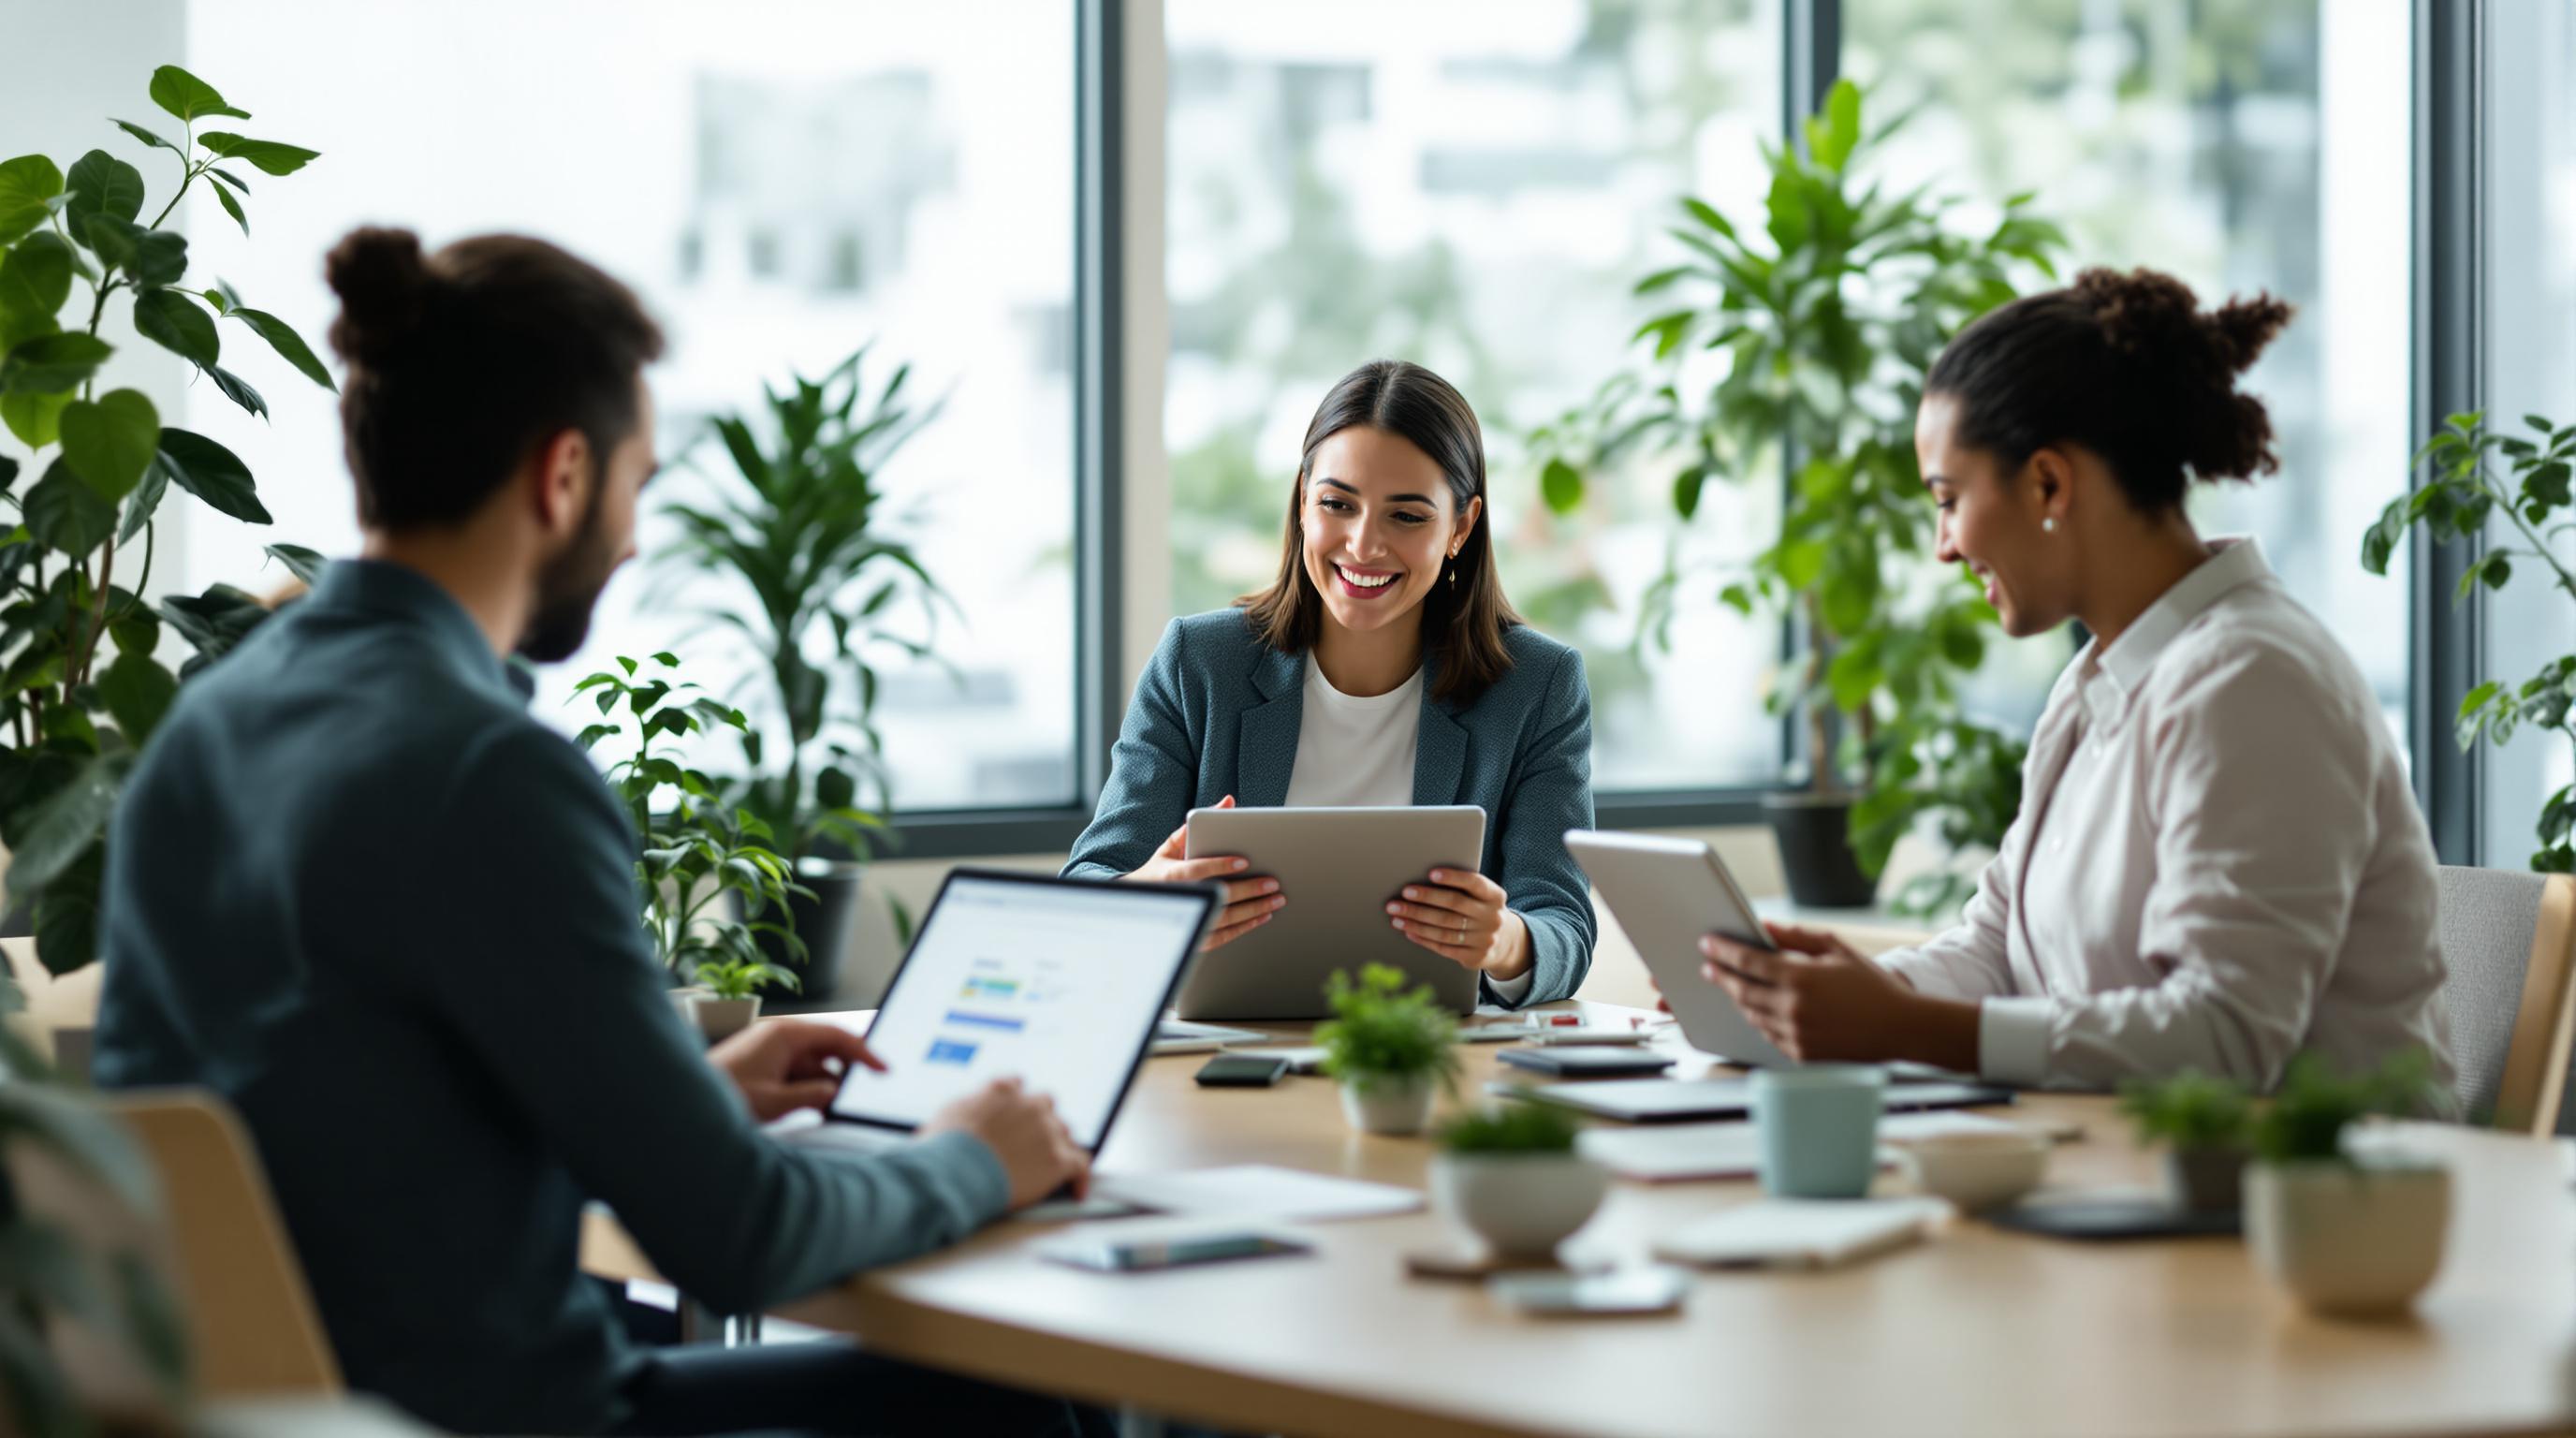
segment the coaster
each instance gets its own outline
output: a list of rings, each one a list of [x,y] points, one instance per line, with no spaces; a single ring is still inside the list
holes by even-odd
[[[1499,1274],[1532,1273],[1588,1274],[1608,1271],[1613,1265],[1610,1256],[1578,1249],[1549,1256],[1504,1256],[1482,1248],[1453,1243],[1407,1253],[1404,1259],[1407,1275],[1418,1278],[1478,1282]]]

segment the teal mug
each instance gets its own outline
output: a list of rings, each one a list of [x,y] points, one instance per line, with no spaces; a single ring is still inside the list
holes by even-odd
[[[1780,1198],[1829,1199],[1865,1197],[1877,1171],[1877,1130],[1886,1079],[1883,1069],[1862,1065],[1811,1065],[1795,1068],[1757,1070],[1751,1077],[1752,1112],[1758,1133],[1761,1183],[1767,1195]]]

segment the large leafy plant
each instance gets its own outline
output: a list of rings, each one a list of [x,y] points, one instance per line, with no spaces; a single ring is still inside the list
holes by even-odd
[[[1707,483],[1791,469],[1779,534],[1742,570],[1713,581],[1729,607],[1792,619],[1803,649],[1767,697],[1773,712],[1803,716],[1810,787],[1826,795],[1859,789],[1851,833],[1865,869],[1880,871],[1896,838],[1920,813],[1945,810],[1951,843],[1998,844],[2017,806],[2020,743],[1958,717],[1958,683],[1982,663],[1996,618],[1974,585],[1931,562],[1935,514],[1922,486],[1911,435],[1926,372],[1948,339],[1968,322],[2014,296],[2017,271],[2051,275],[2065,237],[2016,195],[1982,234],[1959,228],[1955,201],[1922,188],[1895,194],[1865,174],[1887,132],[1863,132],[1861,92],[1846,80],[1806,124],[1804,148],[1763,146],[1772,181],[1759,214],[1735,217],[1690,197],[1672,234],[1683,261],[1640,278],[1635,292],[1679,300],[1636,330],[1649,357],[1608,381],[1590,402],[1533,434],[1543,498],[1559,514],[1584,505],[1591,476],[1634,455],[1678,455],[1669,495],[1679,521],[1694,519]],[[1673,607],[1690,574],[1670,559],[1648,593],[1639,635],[1667,646]]]
[[[2512,579],[2517,562],[2548,576],[2572,600],[2576,600],[2576,576],[2549,546],[2576,526],[2576,519],[2561,518],[2571,507],[2571,472],[2576,472],[2576,425],[2557,426],[2541,415],[2525,416],[2530,436],[2494,433],[2485,426],[2483,413],[2454,414],[2414,457],[2426,478],[2410,494],[2390,503],[2364,538],[2362,563],[2381,576],[2409,528],[2421,524],[2436,538],[2470,538],[2482,532],[2494,516],[2503,518],[2523,543],[2491,543],[2460,577],[2453,603],[2466,602],[2480,585],[2498,590]],[[2456,720],[2456,740],[2464,751],[2483,738],[2501,746],[2527,725],[2576,742],[2570,707],[2576,704],[2576,655],[2565,654],[2522,681],[2487,680],[2466,694]],[[2548,795],[2540,815],[2530,868],[2541,872],[2576,873],[2576,784]]]
[[[573,700],[589,694],[603,721],[583,728],[576,740],[587,751],[610,739],[631,742],[632,751],[609,766],[605,777],[624,803],[643,843],[635,871],[645,902],[641,918],[664,965],[691,981],[707,968],[730,973],[767,968],[757,935],[773,935],[792,960],[803,961],[804,945],[795,936],[785,899],[800,892],[766,822],[727,801],[714,780],[675,757],[684,740],[719,727],[747,733],[742,713],[703,694],[698,685],[676,678],[679,660],[659,652],[646,661],[617,657],[617,670],[594,673],[577,684]],[[739,895],[739,919],[721,900],[728,894]],[[644,673],[647,662],[660,674]]]
[[[203,81],[172,65],[152,75],[149,97],[181,127],[176,141],[128,120],[113,122],[145,150],[168,150],[179,169],[166,201],[143,223],[148,188],[141,170],[103,150],[92,150],[64,169],[40,154],[0,162],[0,423],[35,453],[28,465],[0,456],[0,497],[17,515],[0,542],[0,834],[13,855],[7,881],[11,903],[30,909],[39,954],[49,969],[63,973],[94,958],[105,827],[123,777],[173,699],[180,678],[245,634],[266,612],[251,595],[227,586],[147,605],[158,514],[173,487],[244,523],[269,524],[248,466],[221,443],[168,424],[140,389],[106,386],[101,373],[115,351],[98,333],[112,303],[126,307],[140,336],[182,357],[230,400],[265,418],[267,404],[249,382],[223,365],[223,335],[247,332],[311,382],[334,389],[331,375],[286,322],[248,304],[223,281],[190,289],[186,237],[162,226],[201,182],[247,234],[245,170],[285,177],[315,158],[315,151],[199,125],[246,115]],[[160,658],[165,623],[200,653],[175,676]],[[305,576],[319,560],[305,549],[269,547]]]
[[[860,805],[863,782],[881,811],[889,802],[875,717],[881,653],[928,660],[938,607],[949,602],[907,543],[884,532],[887,510],[876,476],[898,449],[937,414],[938,404],[915,409],[903,395],[911,368],[899,365],[880,388],[863,382],[864,346],[816,381],[795,375],[784,395],[765,386],[761,433],[746,415],[723,415],[712,422],[732,466],[704,503],[675,503],[666,511],[681,526],[681,538],[662,558],[669,571],[721,580],[725,598],[697,606],[698,617],[743,636],[761,656],[760,694],[753,704],[764,725],[742,735],[747,774],[728,787],[736,802],[784,838],[790,857],[804,857],[826,840],[863,859],[882,820]],[[921,617],[917,633],[899,632],[891,623],[899,608]]]

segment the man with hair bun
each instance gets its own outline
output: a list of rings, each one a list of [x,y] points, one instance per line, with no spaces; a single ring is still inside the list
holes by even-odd
[[[1060,1402],[885,1361],[842,1343],[644,1350],[626,1338],[612,1299],[577,1268],[582,1204],[606,1201],[663,1274],[723,1312],[755,1312],[868,1267],[920,1255],[1088,1174],[1049,1099],[1002,1080],[942,1111],[910,1146],[878,1155],[782,1147],[755,1124],[829,1101],[847,1064],[882,1067],[861,1040],[832,1025],[775,1019],[705,1052],[674,1010],[641,923],[629,818],[580,750],[524,712],[528,692],[506,656],[558,661],[578,650],[607,579],[631,554],[639,492],[655,469],[649,365],[662,334],[623,284],[551,244],[512,235],[470,237],[427,256],[408,231],[358,229],[332,250],[326,272],[343,305],[329,337],[347,365],[341,412],[365,546],[183,692],[125,790],[110,834],[103,925],[106,976],[94,1070],[102,1086],[203,1085],[244,1115],[348,1381],[453,1432],[690,1434],[783,1428],[816,1433],[1071,1432],[1099,1421]]]
[[[2092,636],[2052,690],[2027,759],[2023,806],[1958,925],[1925,945],[1866,961],[1824,932],[1772,925],[1777,954],[1709,935],[1704,969],[1785,1052],[1802,1059],[1919,1060],[2012,1083],[2095,1089],[2195,1068],[2268,1092],[2302,1050],[2349,1072],[2420,1050],[2449,1102],[2452,1079],[2435,914],[2436,861],[2409,779],[2371,690],[2324,626],[2289,596],[2251,539],[2202,540],[2183,509],[2188,483],[2246,480],[2279,467],[2266,407],[2236,383],[2292,313],[2269,294],[2202,311],[2190,288],[2166,274],[2092,269],[2070,287],[2009,302],[1963,330],[1931,369],[1916,428],[1922,476],[1940,512],[1938,553],[1979,579],[2009,634],[2029,637],[2078,620]]]

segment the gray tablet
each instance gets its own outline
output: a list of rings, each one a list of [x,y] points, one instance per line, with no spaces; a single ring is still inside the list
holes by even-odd
[[[1702,977],[1699,937],[1712,931],[1763,949],[1772,947],[1751,906],[1711,847],[1702,841],[1633,834],[1575,830],[1565,834],[1567,846],[1643,960],[1687,1040],[1696,1049],[1740,1064],[1779,1065],[1791,1063],[1748,1019],[1724,990]]]
[[[1246,876],[1276,877],[1288,902],[1273,920],[1223,947],[1200,955],[1178,994],[1177,1011],[1183,1020],[1310,1020],[1328,1015],[1323,989],[1328,974],[1376,962],[1389,965],[1430,986],[1437,1001],[1459,1014],[1473,1011],[1478,995],[1478,974],[1405,938],[1393,928],[1384,905],[1436,867],[1480,871],[1486,815],[1475,805],[1401,808],[1237,808],[1192,810],[1187,817],[1187,856],[1240,855],[1251,862]]]

